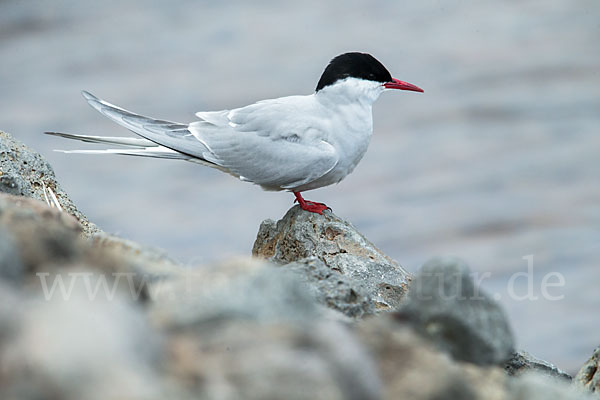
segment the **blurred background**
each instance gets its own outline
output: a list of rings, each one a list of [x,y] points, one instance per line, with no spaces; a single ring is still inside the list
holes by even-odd
[[[44,154],[54,167],[59,181],[84,213],[105,231],[167,250],[172,257],[193,266],[236,255],[249,255],[260,221],[280,218],[292,204],[292,194],[267,192],[222,173],[186,162],[107,156],[64,155],[51,150],[94,147],[40,134],[46,130],[116,136],[129,133],[89,108],[79,93],[83,88],[122,107],[145,115],[182,122],[193,121],[195,112],[238,107],[265,98],[312,93],[324,67],[333,56],[348,51],[368,51],[388,67],[393,76],[424,88],[426,93],[386,92],[374,106],[374,135],[368,152],[353,174],[338,185],[306,193],[308,199],[326,202],[338,215],[350,221],[386,253],[414,272],[433,255],[456,255],[466,260],[484,279],[481,285],[506,307],[520,347],[573,373],[600,343],[599,297],[600,256],[600,4],[597,0],[477,1],[424,0],[419,2],[379,1],[192,1],[35,1],[1,0],[0,9],[0,128]],[[564,297],[556,302],[544,297],[540,285],[550,271],[564,275],[565,286],[548,288],[549,295]],[[513,274],[527,271],[531,261],[534,276],[515,280],[515,293],[524,297],[530,289],[537,300],[517,300],[506,287]]]

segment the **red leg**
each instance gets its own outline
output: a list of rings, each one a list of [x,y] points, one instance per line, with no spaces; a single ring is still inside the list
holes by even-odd
[[[304,200],[300,193],[301,192],[293,192],[296,198],[296,200],[299,204],[302,209],[311,212],[315,213],[322,214],[322,210],[323,211],[330,208],[323,203],[318,203],[310,201]]]

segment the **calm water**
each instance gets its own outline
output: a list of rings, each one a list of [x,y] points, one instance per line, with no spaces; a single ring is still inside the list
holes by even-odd
[[[249,254],[260,220],[281,217],[293,202],[289,193],[268,193],[213,170],[181,162],[120,157],[72,156],[51,152],[55,148],[75,148],[79,145],[40,135],[45,130],[122,136],[126,132],[89,108],[78,93],[84,88],[110,101],[143,114],[184,122],[192,120],[194,111],[236,107],[264,98],[312,92],[328,59],[349,49],[371,52],[387,66],[395,77],[422,86],[427,93],[386,93],[374,107],[375,132],[369,151],[355,172],[339,185],[307,193],[306,198],[327,202],[337,214],[354,223],[372,241],[412,272],[433,255],[452,254],[464,258],[484,278],[483,285],[505,304],[521,347],[574,373],[600,342],[599,297],[600,259],[600,3],[596,1],[494,1],[462,2],[425,0],[420,2],[377,1],[232,2],[198,1],[147,2],[31,1],[3,0],[0,5],[0,127],[48,157],[64,187],[87,216],[107,231],[164,249],[183,262],[198,264],[238,254]],[[514,294],[508,284],[513,273],[528,271],[528,260],[533,260],[532,296],[538,300],[518,300],[530,287],[525,277],[517,276]],[[542,291],[543,278],[554,271],[561,274],[566,284]],[[564,296],[563,300],[551,301],[547,296]],[[548,282],[561,282],[555,274]]]

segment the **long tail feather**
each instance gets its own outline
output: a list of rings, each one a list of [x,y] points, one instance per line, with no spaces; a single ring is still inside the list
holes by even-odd
[[[80,154],[112,154],[182,160],[193,162],[221,170],[230,173],[227,169],[219,165],[208,148],[192,135],[187,125],[169,121],[155,119],[138,115],[111,104],[94,96],[90,92],[83,91],[82,94],[92,107],[115,122],[138,134],[142,138],[82,135],[58,132],[45,132],[45,134],[97,144],[106,144],[122,146],[122,149],[76,150],[55,150],[63,153]]]
[[[196,138],[192,134],[188,129],[188,125],[170,121],[154,119],[130,112],[96,97],[87,91],[82,92],[89,105],[107,117],[142,137],[157,144],[188,155],[206,160],[215,161],[214,156],[208,148]]]
[[[55,150],[55,151],[68,154],[112,154],[147,157],[184,160],[191,160],[193,157],[188,156],[163,147],[154,147],[150,148],[128,149],[112,149],[90,150]]]
[[[120,137],[113,137],[97,136],[73,134],[58,132],[44,132],[45,134],[71,139],[79,140],[84,142],[102,144],[114,144],[129,147],[141,148],[154,147],[158,147],[157,143],[142,138]]]

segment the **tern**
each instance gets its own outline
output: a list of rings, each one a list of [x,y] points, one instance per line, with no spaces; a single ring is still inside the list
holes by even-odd
[[[183,160],[194,162],[226,172],[241,180],[260,185],[264,190],[279,191],[284,190],[292,192],[301,208],[307,211],[320,214],[328,208],[325,204],[305,200],[300,193],[339,182],[352,172],[366,152],[373,130],[372,105],[384,91],[394,89],[423,92],[422,88],[394,78],[381,62],[368,53],[350,52],[335,57],[327,65],[318,82],[315,92],[309,95],[298,95],[260,101],[244,107],[227,110],[195,113],[198,120],[187,124],[151,118],[136,114],[102,100],[86,91],[82,92],[89,105],[105,116],[140,136],[140,138],[93,136],[53,132],[44,133],[87,142],[115,145],[120,147],[100,150],[71,150],[64,153],[115,154]]]

